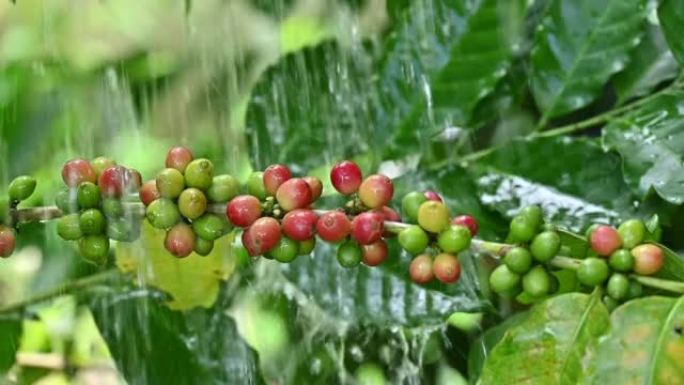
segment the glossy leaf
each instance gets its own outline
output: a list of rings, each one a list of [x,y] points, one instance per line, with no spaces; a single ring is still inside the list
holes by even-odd
[[[531,87],[537,104],[543,113],[542,124],[550,118],[562,115],[590,104],[601,92],[603,87],[613,74],[624,68],[629,59],[629,52],[638,42],[646,12],[645,0],[611,0],[605,1],[583,0],[571,1],[551,0],[546,17],[536,33],[534,46],[531,56]]]
[[[658,16],[663,32],[671,50],[680,64],[684,65],[684,41],[681,39],[684,34],[684,3],[678,0],[663,0],[658,9]]]
[[[549,385],[560,384],[578,384],[582,378],[585,355],[594,349],[599,336],[607,331],[609,324],[609,314],[597,293],[590,295],[578,293],[572,293],[555,297],[534,307],[525,321],[510,328],[502,339],[494,348],[485,362],[479,384],[484,385],[494,384],[499,385],[528,383]]]

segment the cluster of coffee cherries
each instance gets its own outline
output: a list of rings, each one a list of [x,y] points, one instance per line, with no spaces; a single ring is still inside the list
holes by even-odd
[[[32,195],[36,188],[37,182],[34,177],[26,176],[21,176],[14,179],[10,184],[8,189],[8,193],[10,205],[14,208],[16,208],[18,204],[27,199]],[[0,258],[7,258],[12,254],[16,246],[16,234],[14,228],[0,223]]]

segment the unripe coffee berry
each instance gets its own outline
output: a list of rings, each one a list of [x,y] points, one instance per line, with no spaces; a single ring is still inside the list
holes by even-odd
[[[443,202],[443,200],[440,195],[435,192],[430,190],[427,190],[423,192],[423,194],[427,200],[435,201],[439,202]]]
[[[605,259],[590,257],[581,261],[576,273],[579,282],[587,286],[592,287],[600,285],[607,280],[610,271]]]
[[[388,248],[386,242],[382,240],[380,240],[371,244],[362,246],[363,253],[362,258],[363,263],[369,266],[377,266],[381,264],[386,260],[388,253]]]
[[[74,213],[78,212],[77,195],[77,189],[73,188],[64,189],[59,191],[55,197],[55,205],[64,213]]]
[[[618,232],[622,241],[622,246],[627,249],[631,249],[642,243],[646,235],[647,230],[643,221],[636,219],[632,219],[624,222],[618,227]]]
[[[622,272],[630,272],[634,267],[634,258],[629,250],[624,249],[620,249],[611,254],[609,260],[609,264],[611,268],[617,271]]]
[[[418,214],[420,206],[428,200],[423,194],[417,191],[413,191],[405,195],[402,200],[402,212],[410,221],[415,222],[418,220]]]
[[[97,183],[97,176],[89,162],[83,159],[74,159],[65,163],[62,170],[62,178],[65,184],[69,187],[77,187],[83,182]]]
[[[360,245],[368,245],[381,240],[384,229],[384,218],[376,212],[364,212],[355,217],[352,222],[352,230],[351,235]]]
[[[508,268],[511,272],[519,274],[523,274],[527,273],[530,269],[532,265],[532,256],[530,252],[526,249],[521,247],[514,247],[507,252],[504,257],[504,262]]]
[[[180,195],[178,201],[179,212],[186,218],[193,220],[198,218],[204,214],[207,208],[207,200],[203,192],[196,188],[186,188]]]
[[[536,205],[529,205],[524,207],[518,212],[517,216],[524,217],[528,219],[530,226],[532,226],[535,232],[536,233],[540,228],[543,223],[543,212],[540,206]]]
[[[193,159],[193,156],[191,152],[188,148],[181,146],[170,148],[170,150],[167,153],[165,164],[165,168],[172,168],[184,173],[186,168]]]
[[[275,196],[277,191],[281,184],[288,180],[292,177],[292,173],[285,165],[279,164],[269,165],[264,171],[263,174],[263,184],[266,191],[267,195]]]
[[[105,235],[90,235],[82,237],[79,241],[79,251],[82,257],[87,261],[96,265],[103,265],[106,263],[110,245],[109,240]]]
[[[316,241],[315,237],[304,241],[300,241],[298,245],[298,255],[309,255],[315,249]]]
[[[307,209],[297,209],[287,213],[282,220],[283,233],[290,238],[297,241],[304,241],[314,237],[316,224],[318,220],[318,216],[311,210]]]
[[[13,179],[8,188],[8,195],[11,202],[19,202],[25,200],[31,196],[35,190],[37,184],[36,179],[30,176],[20,176],[14,179]]]
[[[217,215],[209,213],[206,213],[192,222],[192,226],[194,231],[197,235],[199,237],[206,240],[216,240],[225,234],[229,226],[225,220]]]
[[[194,251],[196,237],[190,226],[184,223],[179,223],[175,225],[167,232],[164,243],[165,249],[178,258],[183,258],[188,256]]]
[[[329,211],[320,216],[316,224],[316,231],[319,237],[324,240],[331,243],[335,243],[340,241],[347,237],[350,233],[352,228],[352,224],[344,213],[340,211]]]
[[[157,190],[162,198],[174,199],[180,196],[185,187],[185,180],[182,173],[176,169],[172,168],[167,168],[162,170],[157,174],[156,183]]]
[[[592,250],[601,256],[608,256],[617,250],[622,246],[621,238],[616,229],[610,226],[600,225],[590,234],[590,243]]]
[[[247,190],[248,194],[253,196],[260,200],[264,200],[267,195],[263,180],[263,172],[259,171],[258,172],[254,172],[248,177],[247,184]]]
[[[80,209],[85,209],[94,208],[100,205],[101,197],[101,192],[98,186],[91,182],[84,182],[79,185],[77,192],[77,203]]]
[[[139,191],[139,197],[142,203],[146,206],[150,205],[153,201],[161,197],[157,188],[157,184],[156,180],[150,180],[152,181],[145,182],[142,186]]]
[[[309,186],[311,190],[312,196],[312,202],[316,201],[322,195],[322,191],[323,187],[321,180],[319,178],[311,176],[307,176],[302,178]]]
[[[211,185],[207,191],[207,198],[212,202],[220,203],[229,201],[239,194],[240,186],[238,180],[231,175],[223,174],[214,177]]]
[[[531,244],[530,250],[533,257],[540,262],[547,262],[557,255],[561,246],[561,240],[559,235],[554,231],[545,231],[535,236]]]
[[[529,295],[534,298],[538,298],[548,294],[551,290],[551,278],[548,272],[544,268],[543,266],[537,265],[531,269],[523,276],[522,283],[523,290]]]
[[[119,218],[124,216],[124,209],[123,204],[120,199],[112,198],[105,198],[102,202],[102,210],[104,214],[108,218]]]
[[[89,209],[80,214],[79,220],[79,224],[81,232],[85,235],[95,235],[104,234],[106,229],[106,221],[104,216],[100,210],[96,209]]]
[[[460,277],[461,271],[460,263],[455,255],[447,253],[440,253],[434,258],[433,265],[434,276],[441,282],[448,284],[457,282]]]
[[[439,234],[438,239],[438,245],[443,252],[450,253],[458,253],[466,249],[470,246],[471,237],[469,229],[463,226],[457,225],[451,225]]]
[[[447,207],[443,203],[434,201],[427,201],[420,205],[418,216],[418,224],[424,229],[429,232],[438,233],[447,227],[449,222],[449,215]]]
[[[644,275],[651,275],[660,271],[664,263],[664,258],[663,251],[659,246],[652,244],[642,244],[632,249],[631,252],[634,258],[634,270],[637,274]]]
[[[513,272],[505,265],[500,265],[492,272],[489,278],[489,283],[492,290],[498,294],[506,294],[513,290],[520,285],[521,280],[521,276],[517,273]]]
[[[16,246],[16,237],[13,229],[4,225],[0,225],[0,258],[6,258],[10,256],[13,252]]]
[[[274,249],[269,252],[270,256],[277,261],[283,263],[289,263],[293,261],[297,258],[299,249],[299,244],[295,241],[289,238],[285,237],[281,237],[280,240]]]
[[[512,242],[517,243],[525,243],[531,241],[535,235],[537,231],[537,226],[535,226],[532,220],[525,216],[519,216],[514,217],[510,223],[509,233],[509,237]]]
[[[639,282],[632,280],[630,280],[630,282],[627,299],[632,299],[640,297],[641,297],[643,293],[643,286]]]
[[[607,291],[608,295],[616,300],[621,300],[626,299],[629,294],[629,288],[630,284],[629,280],[625,275],[618,273],[613,273],[607,283]]]
[[[77,240],[81,238],[83,234],[80,228],[80,218],[79,214],[69,214],[67,215],[61,216],[57,222],[57,232],[60,237],[65,240]]]
[[[287,212],[295,209],[307,207],[312,201],[312,193],[308,184],[302,178],[291,178],[281,184],[278,188],[276,194],[276,200],[282,209]]]
[[[425,284],[430,282],[434,277],[433,264],[433,260],[429,255],[425,254],[421,254],[414,258],[411,263],[409,267],[409,271],[410,277],[412,281],[418,284]]]
[[[348,195],[357,191],[362,182],[362,172],[357,164],[349,160],[345,160],[334,165],[331,170],[330,175],[330,179],[333,186],[338,192],[344,195]]]
[[[475,236],[478,231],[478,224],[475,218],[469,215],[461,215],[455,217],[451,220],[451,224],[465,226],[469,229],[471,236]]]
[[[361,247],[356,242],[352,241],[346,241],[339,246],[337,253],[337,259],[340,265],[345,268],[352,268],[357,266],[361,263],[363,254]]]
[[[180,213],[175,203],[167,198],[161,198],[152,202],[146,209],[146,218],[153,227],[160,229],[168,229],[180,221]]]
[[[277,245],[281,237],[280,224],[273,218],[267,217],[263,217],[258,219],[248,228],[243,233],[242,239],[243,245],[251,256],[259,256],[267,253]]]
[[[426,232],[419,226],[415,225],[411,225],[399,233],[398,240],[402,248],[408,252],[414,255],[422,253],[427,247],[429,242],[429,238]]]
[[[198,237],[195,239],[194,252],[201,256],[206,256],[210,254],[213,249],[214,245],[214,241],[201,238],[202,237]]]
[[[104,156],[100,156],[90,161],[91,166],[95,172],[98,178],[104,170],[111,167],[116,166],[116,162],[112,159]]]
[[[229,203],[226,210],[226,214],[231,223],[235,226],[244,228],[249,226],[261,216],[262,210],[261,204],[258,199],[253,196],[247,195],[243,195],[233,198]]]
[[[190,162],[184,171],[185,183],[188,187],[193,187],[202,190],[207,190],[212,185],[214,174],[214,168],[213,164],[210,160],[201,158],[202,159],[196,159]]]
[[[379,174],[368,176],[361,184],[358,190],[358,194],[361,201],[366,207],[373,209],[379,208],[388,204],[391,200],[393,195],[394,189],[392,182],[387,176]]]

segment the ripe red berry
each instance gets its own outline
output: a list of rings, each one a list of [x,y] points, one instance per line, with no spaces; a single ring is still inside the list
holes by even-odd
[[[479,226],[475,218],[469,215],[460,215],[452,219],[451,223],[454,225],[459,225],[464,226],[468,228],[471,234],[471,236],[475,236],[477,234]]]
[[[312,203],[314,202],[321,196],[323,187],[321,180],[318,178],[310,176],[307,176],[302,178],[309,186],[311,190],[312,196]]]
[[[65,163],[62,170],[62,178],[65,184],[70,187],[77,187],[83,182],[88,182],[97,183],[97,174],[89,162],[83,159],[73,159]]]
[[[333,186],[337,191],[344,195],[348,195],[357,191],[362,182],[362,174],[358,165],[352,161],[346,160],[333,165],[330,174],[330,179]]]
[[[302,178],[292,178],[282,183],[278,188],[276,194],[276,199],[281,208],[285,211],[290,211],[299,208],[307,207],[312,201],[312,193],[308,184]]]
[[[226,214],[231,223],[235,226],[242,227],[248,227],[260,217],[262,212],[261,204],[258,199],[250,195],[242,195],[234,198],[230,201],[226,209]]]
[[[371,244],[362,246],[363,256],[363,263],[369,266],[377,266],[381,264],[386,260],[388,253],[388,248],[386,242],[382,240],[380,240]]]
[[[191,152],[188,148],[181,146],[177,146],[179,147],[174,147],[169,150],[166,157],[165,164],[166,168],[173,168],[183,173],[189,163],[193,160],[193,156]]]
[[[273,218],[267,217],[263,217],[258,219],[248,228],[243,232],[242,239],[243,245],[251,256],[257,256],[265,254],[274,248],[278,243],[281,237],[280,224]]]
[[[617,230],[610,226],[603,225],[598,227],[590,234],[590,241],[591,247],[599,256],[609,256],[621,247],[622,243],[620,236]]]
[[[359,188],[359,198],[364,205],[370,208],[379,208],[388,204],[391,200],[394,191],[392,181],[385,175],[376,174],[368,177],[362,182]]]
[[[401,218],[398,212],[391,208],[387,206],[384,206],[377,210],[377,212],[378,212],[382,215],[385,221],[401,222]]]
[[[442,202],[443,202],[443,200],[439,194],[435,192],[430,190],[427,190],[423,193],[426,199],[428,200]]]
[[[166,249],[172,254],[180,258],[187,257],[194,249],[196,237],[192,229],[188,224],[180,223],[175,225],[167,232],[164,244]]]
[[[446,253],[440,253],[435,258],[433,265],[434,274],[437,279],[444,283],[452,283],[457,282],[460,277],[461,271],[460,264],[456,256]]]
[[[340,211],[331,211],[322,215],[318,220],[316,224],[316,231],[321,239],[333,243],[339,242],[349,235],[352,226],[350,221],[344,213]]]
[[[9,257],[13,252],[16,245],[16,238],[13,229],[6,226],[0,225],[0,257],[5,258]]]
[[[660,271],[664,263],[664,258],[662,249],[656,245],[652,244],[641,244],[632,249],[631,252],[634,258],[634,270],[637,274],[644,275],[651,275]]]
[[[156,180],[151,180],[144,183],[139,191],[139,197],[142,203],[147,206],[155,200],[160,198],[159,192],[157,188]]]
[[[114,166],[104,170],[100,175],[98,183],[103,196],[110,198],[120,198],[124,192],[129,192],[136,191],[141,185],[141,178],[138,171],[130,170],[122,166]]]
[[[287,213],[283,218],[282,225],[284,234],[290,238],[297,241],[303,241],[311,239],[315,234],[315,228],[318,217],[312,210],[306,209],[297,209]]]
[[[279,164],[275,164],[267,167],[264,171],[263,176],[263,180],[264,186],[268,195],[275,196],[277,191],[281,184],[288,180],[292,177],[291,171],[284,165]]]
[[[384,229],[384,219],[382,215],[376,212],[364,212],[355,217],[352,222],[352,236],[360,245],[369,245],[381,239]]]
[[[433,262],[431,257],[425,253],[414,258],[411,263],[409,269],[410,276],[412,281],[418,284],[424,284],[430,282],[434,277],[433,266]]]

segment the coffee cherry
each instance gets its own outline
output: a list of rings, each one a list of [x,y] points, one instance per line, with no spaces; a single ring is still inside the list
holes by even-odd
[[[532,240],[536,233],[536,227],[532,221],[525,216],[519,216],[514,217],[510,223],[509,233],[509,237],[512,242],[517,243],[524,243],[528,242]]]
[[[616,300],[621,300],[626,299],[629,294],[629,288],[630,284],[629,280],[625,275],[618,273],[613,273],[607,283],[607,291],[608,295]]]
[[[585,231],[585,237],[587,241],[587,242],[591,242],[591,234],[602,224],[593,223],[595,224],[591,224]]]
[[[149,206],[153,201],[160,198],[161,196],[157,188],[157,184],[156,180],[150,180],[152,181],[145,182],[142,186],[139,191],[139,197],[141,201],[145,206]]]
[[[15,248],[16,244],[16,237],[13,229],[4,225],[0,225],[0,258],[6,258],[10,256],[13,252]]]
[[[263,217],[258,219],[248,228],[243,233],[242,239],[243,245],[251,256],[257,256],[265,254],[274,248],[278,243],[281,237],[280,226],[276,219],[268,217]]]
[[[340,194],[347,195],[351,194],[357,191],[362,182],[362,173],[358,165],[352,161],[346,160],[333,165],[330,174],[330,179],[333,186]]]
[[[451,222],[452,225],[458,225],[467,227],[469,229],[470,233],[473,237],[477,234],[478,230],[478,224],[475,218],[469,215],[461,215],[452,219]]]
[[[140,234],[140,226],[136,223],[124,218],[118,218],[107,221],[107,226],[106,233],[108,238],[118,241],[125,242],[132,242],[139,238]]]
[[[460,277],[461,271],[460,263],[455,255],[447,253],[440,253],[435,258],[433,264],[433,269],[435,277],[442,282],[448,284],[457,282]]]
[[[20,176],[12,180],[8,188],[8,192],[9,198],[11,202],[19,202],[25,200],[31,196],[35,190],[37,184],[36,179],[30,176]]]
[[[662,249],[656,245],[652,244],[642,244],[632,249],[631,252],[634,258],[634,271],[640,275],[651,275],[660,271],[664,263],[664,258]]]
[[[398,240],[402,248],[408,252],[414,255],[422,253],[426,248],[429,242],[429,238],[426,232],[419,226],[415,225],[411,225],[403,230],[399,233]]]
[[[316,231],[319,237],[324,240],[331,243],[335,243],[340,241],[347,237],[350,233],[352,228],[352,224],[344,213],[340,211],[329,211],[322,215],[321,215],[316,223]]]
[[[238,180],[231,175],[225,174],[223,175],[219,175],[214,177],[211,185],[207,191],[207,198],[212,202],[222,203],[229,201],[239,194],[240,186]]]
[[[535,234],[539,229],[543,222],[543,212],[540,206],[536,205],[529,205],[522,208],[517,215],[518,216],[524,217],[528,219],[530,225],[534,228]]]
[[[297,241],[304,241],[314,237],[316,224],[318,220],[317,215],[312,210],[306,209],[297,209],[287,213],[282,220],[283,233],[290,238]]]
[[[57,222],[57,232],[60,237],[65,240],[76,240],[80,239],[83,235],[80,226],[80,218],[79,214],[69,214],[67,215],[61,216]]]
[[[339,246],[337,253],[337,259],[340,265],[345,268],[352,268],[357,266],[361,263],[363,254],[361,247],[356,242],[352,241],[346,241]]]
[[[171,228],[167,233],[165,238],[164,245],[167,251],[179,258],[183,258],[188,256],[194,251],[196,237],[190,226],[184,223],[178,223]]]
[[[156,181],[156,187],[159,194],[162,198],[174,199],[179,197],[185,187],[185,180],[182,173],[176,169],[172,168],[167,168],[162,170],[157,174]]]
[[[590,257],[581,261],[581,262],[577,271],[577,277],[580,282],[581,283],[587,286],[592,287],[600,285],[608,279],[609,271],[609,267],[604,259]]]
[[[267,194],[275,197],[277,191],[281,184],[293,177],[290,170],[286,166],[279,164],[269,165],[264,171],[263,174],[263,184]]]
[[[131,169],[125,169],[124,178],[124,192],[133,194],[138,192],[141,187],[143,183],[142,175],[137,170]]]
[[[417,191],[413,191],[405,195],[402,200],[402,212],[409,220],[414,222],[418,220],[418,215],[419,209],[422,204],[427,201],[427,198],[421,193]]]
[[[301,241],[300,241],[298,245],[298,255],[309,255],[315,248],[316,242],[315,237],[307,240]]]
[[[439,234],[438,239],[438,245],[442,251],[449,253],[457,253],[467,249],[470,245],[471,237],[469,229],[466,227],[458,225],[451,225]]]
[[[412,281],[418,284],[425,284],[430,282],[434,277],[433,264],[433,260],[429,255],[425,254],[421,254],[414,258],[411,263],[409,269],[410,277]]]
[[[104,170],[99,176],[98,185],[104,197],[117,198],[121,197],[124,192],[139,187],[139,181],[137,176],[131,171],[122,166],[114,166]]]
[[[167,153],[165,164],[165,168],[172,168],[184,173],[189,163],[193,160],[193,156],[191,152],[188,148],[181,146],[170,148],[170,150]]]
[[[449,222],[449,215],[447,207],[443,203],[434,201],[427,201],[420,205],[418,216],[418,224],[424,229],[429,232],[438,233],[447,227]]]
[[[645,225],[641,220],[636,219],[632,219],[624,222],[618,227],[618,233],[622,241],[623,247],[627,249],[631,249],[642,243],[645,237],[647,231]]]
[[[87,261],[96,265],[103,265],[106,263],[110,245],[109,240],[105,235],[89,235],[82,237],[79,241],[79,250],[82,257]]]
[[[267,195],[263,180],[263,172],[257,171],[259,172],[253,172],[249,177],[247,181],[247,190],[248,194],[253,196],[260,200],[264,200]]]
[[[55,205],[64,213],[74,213],[78,212],[77,195],[77,190],[73,188],[64,189],[59,191],[55,197]]]
[[[384,229],[384,218],[379,214],[375,212],[365,212],[358,215],[353,219],[351,235],[360,245],[369,245],[381,239]]]
[[[433,191],[427,190],[423,192],[423,194],[427,200],[435,201],[439,202],[443,202],[443,200],[440,195]]]
[[[281,208],[285,211],[290,211],[295,209],[307,207],[312,201],[312,194],[309,186],[302,178],[292,178],[282,183],[278,188],[276,194],[276,199]]]
[[[65,163],[62,170],[62,178],[67,187],[77,187],[83,182],[97,183],[97,176],[89,162],[83,159],[74,159]]]
[[[94,208],[99,206],[101,198],[100,188],[92,182],[84,182],[79,185],[77,192],[77,203],[80,209],[85,209]]]
[[[234,198],[229,202],[226,210],[226,214],[231,223],[235,226],[244,228],[249,226],[261,216],[262,212],[261,204],[257,198],[249,195],[242,195]]]
[[[540,262],[547,262],[557,255],[561,246],[561,240],[559,235],[554,231],[544,231],[536,236],[531,243],[530,250],[533,257]]]
[[[361,184],[358,190],[358,194],[361,201],[366,207],[373,209],[379,208],[388,204],[391,200],[393,195],[394,189],[392,182],[387,176],[378,174],[367,177]]]
[[[379,213],[383,216],[383,217],[385,221],[400,222],[401,222],[401,218],[398,212],[397,212],[393,209],[392,208],[387,206],[384,206],[379,209],[375,211]]]
[[[504,262],[508,268],[511,272],[519,274],[523,274],[527,273],[530,269],[532,265],[532,256],[530,252],[526,249],[521,247],[514,247],[507,252],[504,257]]]
[[[112,159],[104,156],[100,156],[90,161],[90,165],[95,172],[97,179],[105,169],[116,166],[116,162]]]
[[[643,293],[643,286],[639,282],[632,280],[630,280],[627,299],[632,299],[640,297],[641,297]]]
[[[622,243],[620,236],[616,229],[610,226],[600,225],[591,233],[590,240],[591,249],[601,256],[608,256],[621,247]]]
[[[194,252],[199,255],[202,256],[206,256],[210,254],[213,249],[214,245],[214,241],[201,238],[202,237],[196,237],[194,247]]]
[[[229,225],[223,218],[211,213],[206,213],[192,222],[192,227],[197,236],[203,239],[212,241],[217,239],[224,235],[228,229]]]
[[[322,191],[323,187],[321,180],[318,178],[310,176],[307,176],[302,178],[309,186],[311,190],[312,196],[312,202],[315,202],[322,195]]]
[[[104,234],[106,229],[106,221],[104,216],[100,210],[94,209],[89,209],[82,212],[79,218],[79,223],[81,231],[84,235],[95,235]]]
[[[609,264],[611,268],[617,271],[624,272],[630,272],[634,267],[634,258],[629,250],[624,249],[620,249],[611,254],[609,260]]]
[[[523,290],[532,297],[537,298],[541,297],[550,293],[552,284],[550,275],[544,268],[543,266],[537,265],[531,269],[523,276],[522,283]]]
[[[153,227],[160,229],[168,229],[180,221],[181,217],[177,207],[174,202],[169,199],[161,198],[152,202],[146,209],[146,218]]]
[[[193,187],[202,190],[207,190],[212,185],[214,174],[214,167],[212,161],[202,158],[200,159],[196,159],[190,162],[187,166],[184,173],[185,183],[188,187]]]
[[[186,188],[180,195],[178,201],[179,212],[186,218],[193,220],[203,215],[207,208],[207,200],[203,192],[196,188]]]
[[[102,201],[102,210],[104,214],[107,218],[120,218],[124,216],[124,210],[123,203],[119,199],[111,198],[107,198]]]
[[[489,278],[489,283],[492,290],[498,294],[506,294],[520,285],[521,277],[520,275],[516,273],[511,271],[506,265],[500,265],[492,272]]]
[[[369,266],[377,266],[381,264],[386,260],[388,253],[388,247],[385,241],[380,240],[371,244],[362,246],[363,255],[362,256],[363,263]]]
[[[269,253],[274,259],[282,263],[289,263],[293,261],[297,258],[299,249],[299,244],[295,241],[287,237],[281,237],[280,240],[274,249],[272,249]]]

